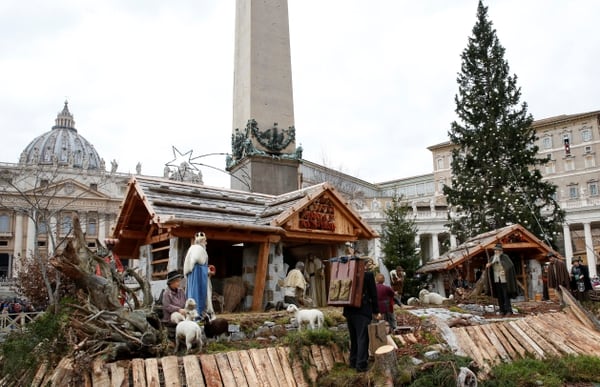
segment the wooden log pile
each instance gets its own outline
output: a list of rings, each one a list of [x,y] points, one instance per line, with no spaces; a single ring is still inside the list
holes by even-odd
[[[73,357],[77,359],[85,359],[88,363],[99,356],[110,360],[139,357],[160,356],[166,349],[166,338],[158,318],[151,310],[153,300],[148,282],[132,269],[119,273],[111,262],[111,253],[101,245],[98,251],[105,251],[106,256],[100,256],[87,247],[78,219],[73,218],[74,238],[68,242],[64,250],[50,259],[50,264],[74,282],[78,292],[77,303],[68,305],[73,311],[70,315],[68,338],[71,337]],[[138,286],[125,286],[124,276],[130,276],[136,280]],[[121,302],[123,296],[129,300],[126,308]],[[140,291],[144,295],[141,300],[137,296]]]

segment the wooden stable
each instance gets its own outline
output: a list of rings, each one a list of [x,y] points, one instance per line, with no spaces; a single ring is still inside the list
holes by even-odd
[[[501,243],[504,251],[512,260],[515,267],[517,283],[523,293],[525,301],[536,298],[534,294],[530,296],[529,291],[530,285],[530,261],[537,261],[540,265],[548,261],[547,254],[552,251],[559,259],[563,259],[560,255],[533,234],[519,224],[515,224],[481,234],[471,238],[462,244],[450,250],[442,255],[427,262],[417,270],[417,273],[426,274],[432,274],[440,285],[445,290],[451,287],[452,280],[459,275],[471,283],[476,283],[476,269],[483,270],[486,263],[492,258],[494,245]],[[440,288],[435,290],[442,293]]]
[[[276,249],[291,249],[296,248],[300,251],[318,251],[322,259],[334,257],[346,241],[369,240],[378,237],[377,233],[355,212],[344,198],[328,182],[280,195],[271,195],[224,189],[184,182],[137,176],[130,180],[113,232],[113,252],[123,258],[136,260],[143,256],[149,262],[139,265],[148,268],[147,276],[150,281],[164,280],[168,271],[182,267],[185,254],[195,233],[201,231],[207,235],[209,263],[216,266],[217,275],[242,275],[252,272],[252,304],[251,309],[257,311],[262,308],[270,257],[276,255]],[[249,265],[243,266],[243,259],[250,261]]]

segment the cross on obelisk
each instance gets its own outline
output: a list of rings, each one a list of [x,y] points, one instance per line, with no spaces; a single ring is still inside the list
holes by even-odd
[[[288,12],[287,0],[237,0],[236,11],[233,112],[232,155],[227,161],[227,168],[232,175],[231,188],[273,194],[279,194],[298,189],[299,161],[301,157],[301,149],[296,149],[295,135]]]

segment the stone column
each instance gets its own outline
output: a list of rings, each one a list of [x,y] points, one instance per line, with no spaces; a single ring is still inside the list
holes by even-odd
[[[415,246],[419,251],[420,252],[421,249],[420,244],[420,236],[418,233],[415,237]],[[419,260],[419,265],[423,265],[422,256],[419,252],[420,259]]]
[[[585,243],[587,260],[587,264],[589,271],[589,275],[591,279],[597,275],[596,264],[596,260],[593,247],[593,241],[590,222],[586,222],[584,225],[584,229]]]
[[[100,213],[98,213],[98,217],[97,222],[98,222],[97,226],[98,230],[97,234],[98,238],[99,241],[104,244],[104,240],[106,239],[106,214]]]
[[[569,225],[565,222],[563,225],[563,234],[565,253],[566,263],[568,270],[570,270],[572,263],[573,251]]]
[[[432,233],[431,236],[432,256],[433,261],[434,260],[439,258],[439,245],[438,234],[436,233]]]
[[[24,256],[23,247],[23,236],[24,228],[23,219],[23,215],[16,214],[15,219],[15,233],[14,242],[13,257],[17,259]],[[13,267],[13,263],[9,263],[9,277]]]
[[[34,221],[30,218],[28,218],[27,229],[26,250],[26,256],[33,255],[35,252],[35,242],[36,244],[35,235],[35,226]]]
[[[452,249],[453,249],[457,247],[457,240],[456,235],[452,234],[450,234],[450,245]]]

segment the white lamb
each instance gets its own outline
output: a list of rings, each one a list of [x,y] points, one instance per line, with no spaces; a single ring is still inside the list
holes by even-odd
[[[199,315],[196,309],[196,301],[192,298],[187,298],[186,302],[184,307],[185,313],[183,314],[177,311],[171,314],[171,322],[177,324],[182,321],[186,320],[190,321],[194,321]]]
[[[308,323],[309,329],[322,328],[324,320],[324,315],[320,310],[316,309],[299,309],[295,304],[290,304],[287,308],[287,312],[295,314],[295,319],[298,326],[298,330],[301,330],[303,323]]]
[[[203,343],[201,338],[202,334],[201,327],[194,321],[185,320],[178,323],[176,327],[176,338],[175,353],[178,352],[180,340],[185,339],[187,349],[186,353],[188,353],[192,347],[195,342],[198,346],[198,352],[202,347]]]
[[[425,304],[427,304],[442,305],[444,301],[452,300],[453,298],[453,294],[452,296],[451,294],[449,298],[443,297],[439,294],[434,292],[430,292],[426,289],[422,289],[419,293],[419,299],[420,303]]]

